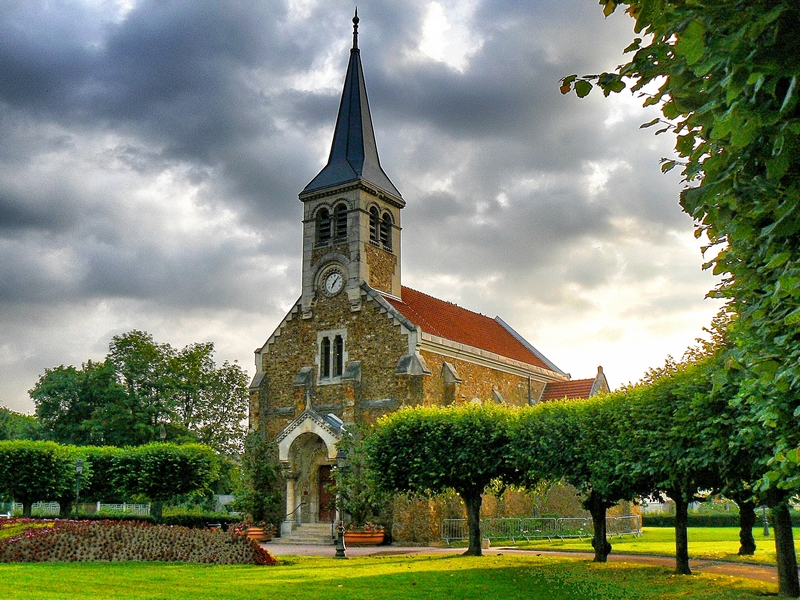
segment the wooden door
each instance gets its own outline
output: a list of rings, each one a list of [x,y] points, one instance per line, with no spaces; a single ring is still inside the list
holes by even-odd
[[[322,465],[319,468],[318,480],[319,516],[319,522],[331,522],[334,517],[334,495],[329,487],[333,484],[332,473],[332,469],[330,465]]]

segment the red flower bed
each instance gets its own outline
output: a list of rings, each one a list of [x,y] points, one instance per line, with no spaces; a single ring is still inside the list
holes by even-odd
[[[190,562],[214,564],[245,564],[274,565],[278,562],[257,543],[233,532],[194,529],[137,522],[99,521],[76,521],[56,520],[45,528],[27,528],[18,535],[0,540],[0,562],[75,562],[98,561],[145,561]],[[10,519],[2,522],[8,526],[28,520]]]

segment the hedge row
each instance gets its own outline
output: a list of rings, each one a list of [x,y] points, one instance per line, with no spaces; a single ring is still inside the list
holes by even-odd
[[[694,514],[688,514],[688,527],[739,527],[739,514],[718,514],[714,515]],[[644,527],[675,527],[675,519],[674,515],[642,515],[642,522]],[[800,514],[792,513],[792,525],[795,527],[800,527]],[[762,527],[761,515],[760,510],[757,515],[756,527]]]
[[[96,521],[104,520],[145,522],[152,524],[160,524],[174,526],[181,526],[200,529],[212,524],[219,524],[225,527],[234,523],[241,521],[241,517],[234,517],[224,513],[188,514],[171,514],[158,519],[151,515],[115,514],[102,513],[98,514],[79,514],[79,520]],[[43,520],[52,520],[52,517],[50,517]]]
[[[31,517],[31,505],[38,501],[58,501],[62,508],[62,517],[67,517],[68,507],[77,499],[77,482],[80,482],[80,498],[86,501],[109,500],[141,495],[153,501],[154,516],[159,517],[162,504],[176,496],[206,491],[217,476],[220,461],[211,448],[197,444],[178,445],[166,443],[156,443],[130,448],[67,446],[49,442],[13,441],[0,441],[0,499],[22,502],[24,516]]]

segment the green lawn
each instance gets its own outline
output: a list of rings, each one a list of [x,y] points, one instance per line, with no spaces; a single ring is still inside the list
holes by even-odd
[[[218,599],[222,600],[290,598],[294,600],[329,598],[346,599],[475,599],[479,598],[536,600],[583,599],[662,599],[683,598],[719,600],[753,598],[776,590],[776,586],[724,576],[705,574],[688,577],[675,576],[666,568],[620,563],[599,565],[583,560],[514,555],[474,557],[420,555],[354,558],[344,561],[327,558],[281,557],[278,567],[216,566],[152,563],[0,564],[0,587],[3,599],[46,600],[71,599],[170,599]]]
[[[753,529],[757,548],[755,556],[740,557],[736,554],[739,547],[739,528],[703,527],[701,528],[689,528],[689,553],[691,558],[702,558],[719,559],[776,564],[774,537],[764,538],[761,528]],[[635,538],[631,536],[610,538],[614,553],[652,554],[674,556],[675,550],[674,528],[644,528],[643,537]],[[521,548],[564,550],[592,552],[591,539],[585,537],[582,541],[577,539],[528,542],[520,542],[514,546]],[[796,550],[800,556],[800,527],[793,530]],[[503,542],[495,542],[493,546],[500,546]]]

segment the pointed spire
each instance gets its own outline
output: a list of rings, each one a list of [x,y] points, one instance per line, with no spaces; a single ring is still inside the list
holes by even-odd
[[[394,196],[402,203],[402,197],[398,191],[381,168],[377,150],[358,45],[358,27],[359,19],[356,11],[353,21],[353,42],[330,153],[328,163],[322,170],[305,188],[300,195],[343,184],[362,180]]]
[[[352,21],[353,23],[353,44],[352,49],[358,49],[358,26],[359,20],[357,12],[357,8],[356,6],[354,17]]]

